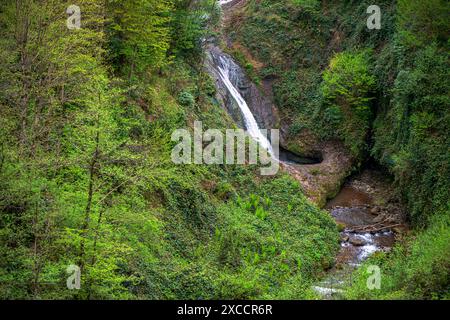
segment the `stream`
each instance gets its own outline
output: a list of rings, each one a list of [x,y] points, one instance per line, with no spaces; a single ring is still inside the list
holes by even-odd
[[[366,189],[373,190],[374,186],[370,184],[370,179],[380,173],[368,170],[362,174],[352,178],[344,185],[336,197],[329,201],[325,208],[331,215],[342,229],[341,234],[341,246],[334,267],[329,270],[323,280],[314,286],[314,290],[324,299],[338,299],[342,298],[342,290],[346,281],[350,281],[352,273],[365,260],[374,253],[380,251],[389,251],[395,243],[395,233],[388,227],[385,228],[383,224],[379,224],[379,228],[373,227],[365,229],[366,226],[377,226],[380,215],[376,209],[375,202],[375,198]],[[369,183],[363,188],[361,188],[361,177],[365,175],[369,177]]]

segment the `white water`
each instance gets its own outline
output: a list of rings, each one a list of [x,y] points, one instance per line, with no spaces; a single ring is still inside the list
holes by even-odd
[[[219,4],[221,5],[226,4],[234,0],[219,0]]]
[[[232,69],[238,69],[238,66],[229,58],[225,56],[221,55],[219,58],[220,62],[217,67],[219,72],[219,76],[238,105],[242,113],[247,131],[250,136],[263,148],[275,159],[275,155],[271,144],[267,137],[263,135],[253,115],[246,102],[237,89],[233,84],[230,79]],[[230,2],[234,0],[219,0],[219,3],[221,6]]]
[[[217,67],[219,71],[219,75],[221,79],[238,105],[242,113],[248,134],[255,140],[272,156],[274,156],[273,150],[271,144],[265,135],[262,134],[256,121],[246,102],[234,85],[232,83],[230,79],[231,73],[234,68],[238,68],[236,64],[229,58],[224,56],[219,56],[220,63]]]

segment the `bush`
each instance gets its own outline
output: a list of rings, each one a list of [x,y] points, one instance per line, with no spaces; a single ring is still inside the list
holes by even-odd
[[[350,148],[354,155],[358,155],[365,147],[366,138],[373,113],[370,102],[373,98],[373,93],[375,86],[375,77],[371,74],[369,66],[369,60],[370,52],[365,51],[357,53],[346,52],[337,54],[331,61],[328,69],[324,72],[321,90],[323,97],[323,119],[328,125],[328,130],[332,130],[332,135],[343,140],[346,145]]]
[[[195,104],[195,100],[192,94],[186,91],[182,91],[178,96],[178,101],[180,104],[181,105],[185,107],[189,107],[192,108]]]

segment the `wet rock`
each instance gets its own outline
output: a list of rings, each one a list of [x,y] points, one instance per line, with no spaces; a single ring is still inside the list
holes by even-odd
[[[370,214],[374,215],[378,215],[379,213],[379,209],[378,207],[375,207],[371,208],[369,212],[370,212]]]
[[[367,242],[363,239],[355,237],[353,237],[349,239],[349,241],[352,245],[357,246],[364,246],[366,243]]]
[[[216,84],[216,98],[220,105],[225,107],[226,110],[240,128],[246,128],[242,113],[231,93],[221,79],[220,72],[217,67],[221,64],[222,59],[230,59],[231,63],[230,70],[230,80],[242,96],[246,101],[254,116],[259,125],[263,124],[262,128],[275,128],[275,124],[278,120],[272,109],[272,104],[270,100],[262,94],[257,87],[246,75],[243,69],[227,54],[223,52],[216,43],[210,43],[205,46],[206,58],[204,62],[206,70],[215,80]]]
[[[342,235],[341,236],[341,242],[345,242],[349,241],[349,236],[344,234]]]
[[[341,232],[345,230],[346,226],[345,224],[341,223],[337,223],[337,225],[339,232]]]

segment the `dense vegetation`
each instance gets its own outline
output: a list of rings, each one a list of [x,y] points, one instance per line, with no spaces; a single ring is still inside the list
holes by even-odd
[[[312,298],[311,284],[320,272],[331,265],[338,246],[338,232],[335,224],[328,214],[307,201],[296,181],[284,174],[266,178],[259,176],[259,169],[252,166],[234,166],[174,165],[170,157],[172,147],[171,134],[177,128],[191,128],[194,120],[202,120],[205,127],[228,128],[234,124],[214,99],[214,84],[203,71],[200,38],[207,32],[206,23],[216,24],[220,10],[214,1],[163,0],[115,1],[80,0],[75,2],[81,9],[81,29],[67,29],[66,10],[73,1],[4,0],[0,6],[0,299],[103,299]],[[68,265],[78,265],[81,269],[81,290],[69,290],[66,286]]]
[[[215,0],[76,0],[81,10],[81,29],[68,29],[66,10],[74,1],[3,0],[0,5],[0,299],[277,299],[318,298],[310,287],[332,263],[339,246],[339,232],[332,218],[307,200],[297,182],[283,172],[273,177],[261,177],[256,166],[176,165],[171,161],[171,133],[178,128],[192,129],[194,121],[201,120],[205,128],[229,128],[236,126],[216,100],[214,83],[203,67],[202,38],[218,30],[221,11]],[[231,50],[256,84],[263,79],[273,79],[274,98],[284,124],[288,124],[289,139],[293,143],[306,134],[320,140],[340,139],[355,159],[355,168],[371,157],[395,177],[396,190],[408,209],[412,230],[391,253],[377,253],[366,263],[380,265],[383,274],[381,290],[367,290],[364,266],[357,270],[344,295],[348,298],[450,298],[450,171],[449,21],[450,3],[444,0],[380,0],[382,29],[369,31],[366,26],[368,1],[270,0],[250,0],[234,15],[228,35],[236,45]],[[69,290],[66,285],[68,265],[81,267],[81,290]]]
[[[409,238],[390,255],[381,254],[373,258],[383,269],[385,282],[381,291],[367,291],[362,269],[348,295],[352,298],[448,298],[450,265],[449,228],[450,202],[450,120],[449,43],[450,25],[449,20],[450,2],[440,0],[424,1],[416,0],[378,1],[382,14],[382,29],[370,31],[366,26],[370,1],[250,0],[235,17],[234,26],[229,32],[233,40],[247,47],[254,59],[265,62],[256,77],[275,77],[274,94],[283,119],[290,123],[290,139],[302,134],[314,135],[319,139],[341,139],[360,163],[370,156],[394,175],[398,192],[407,205],[413,230]]]

